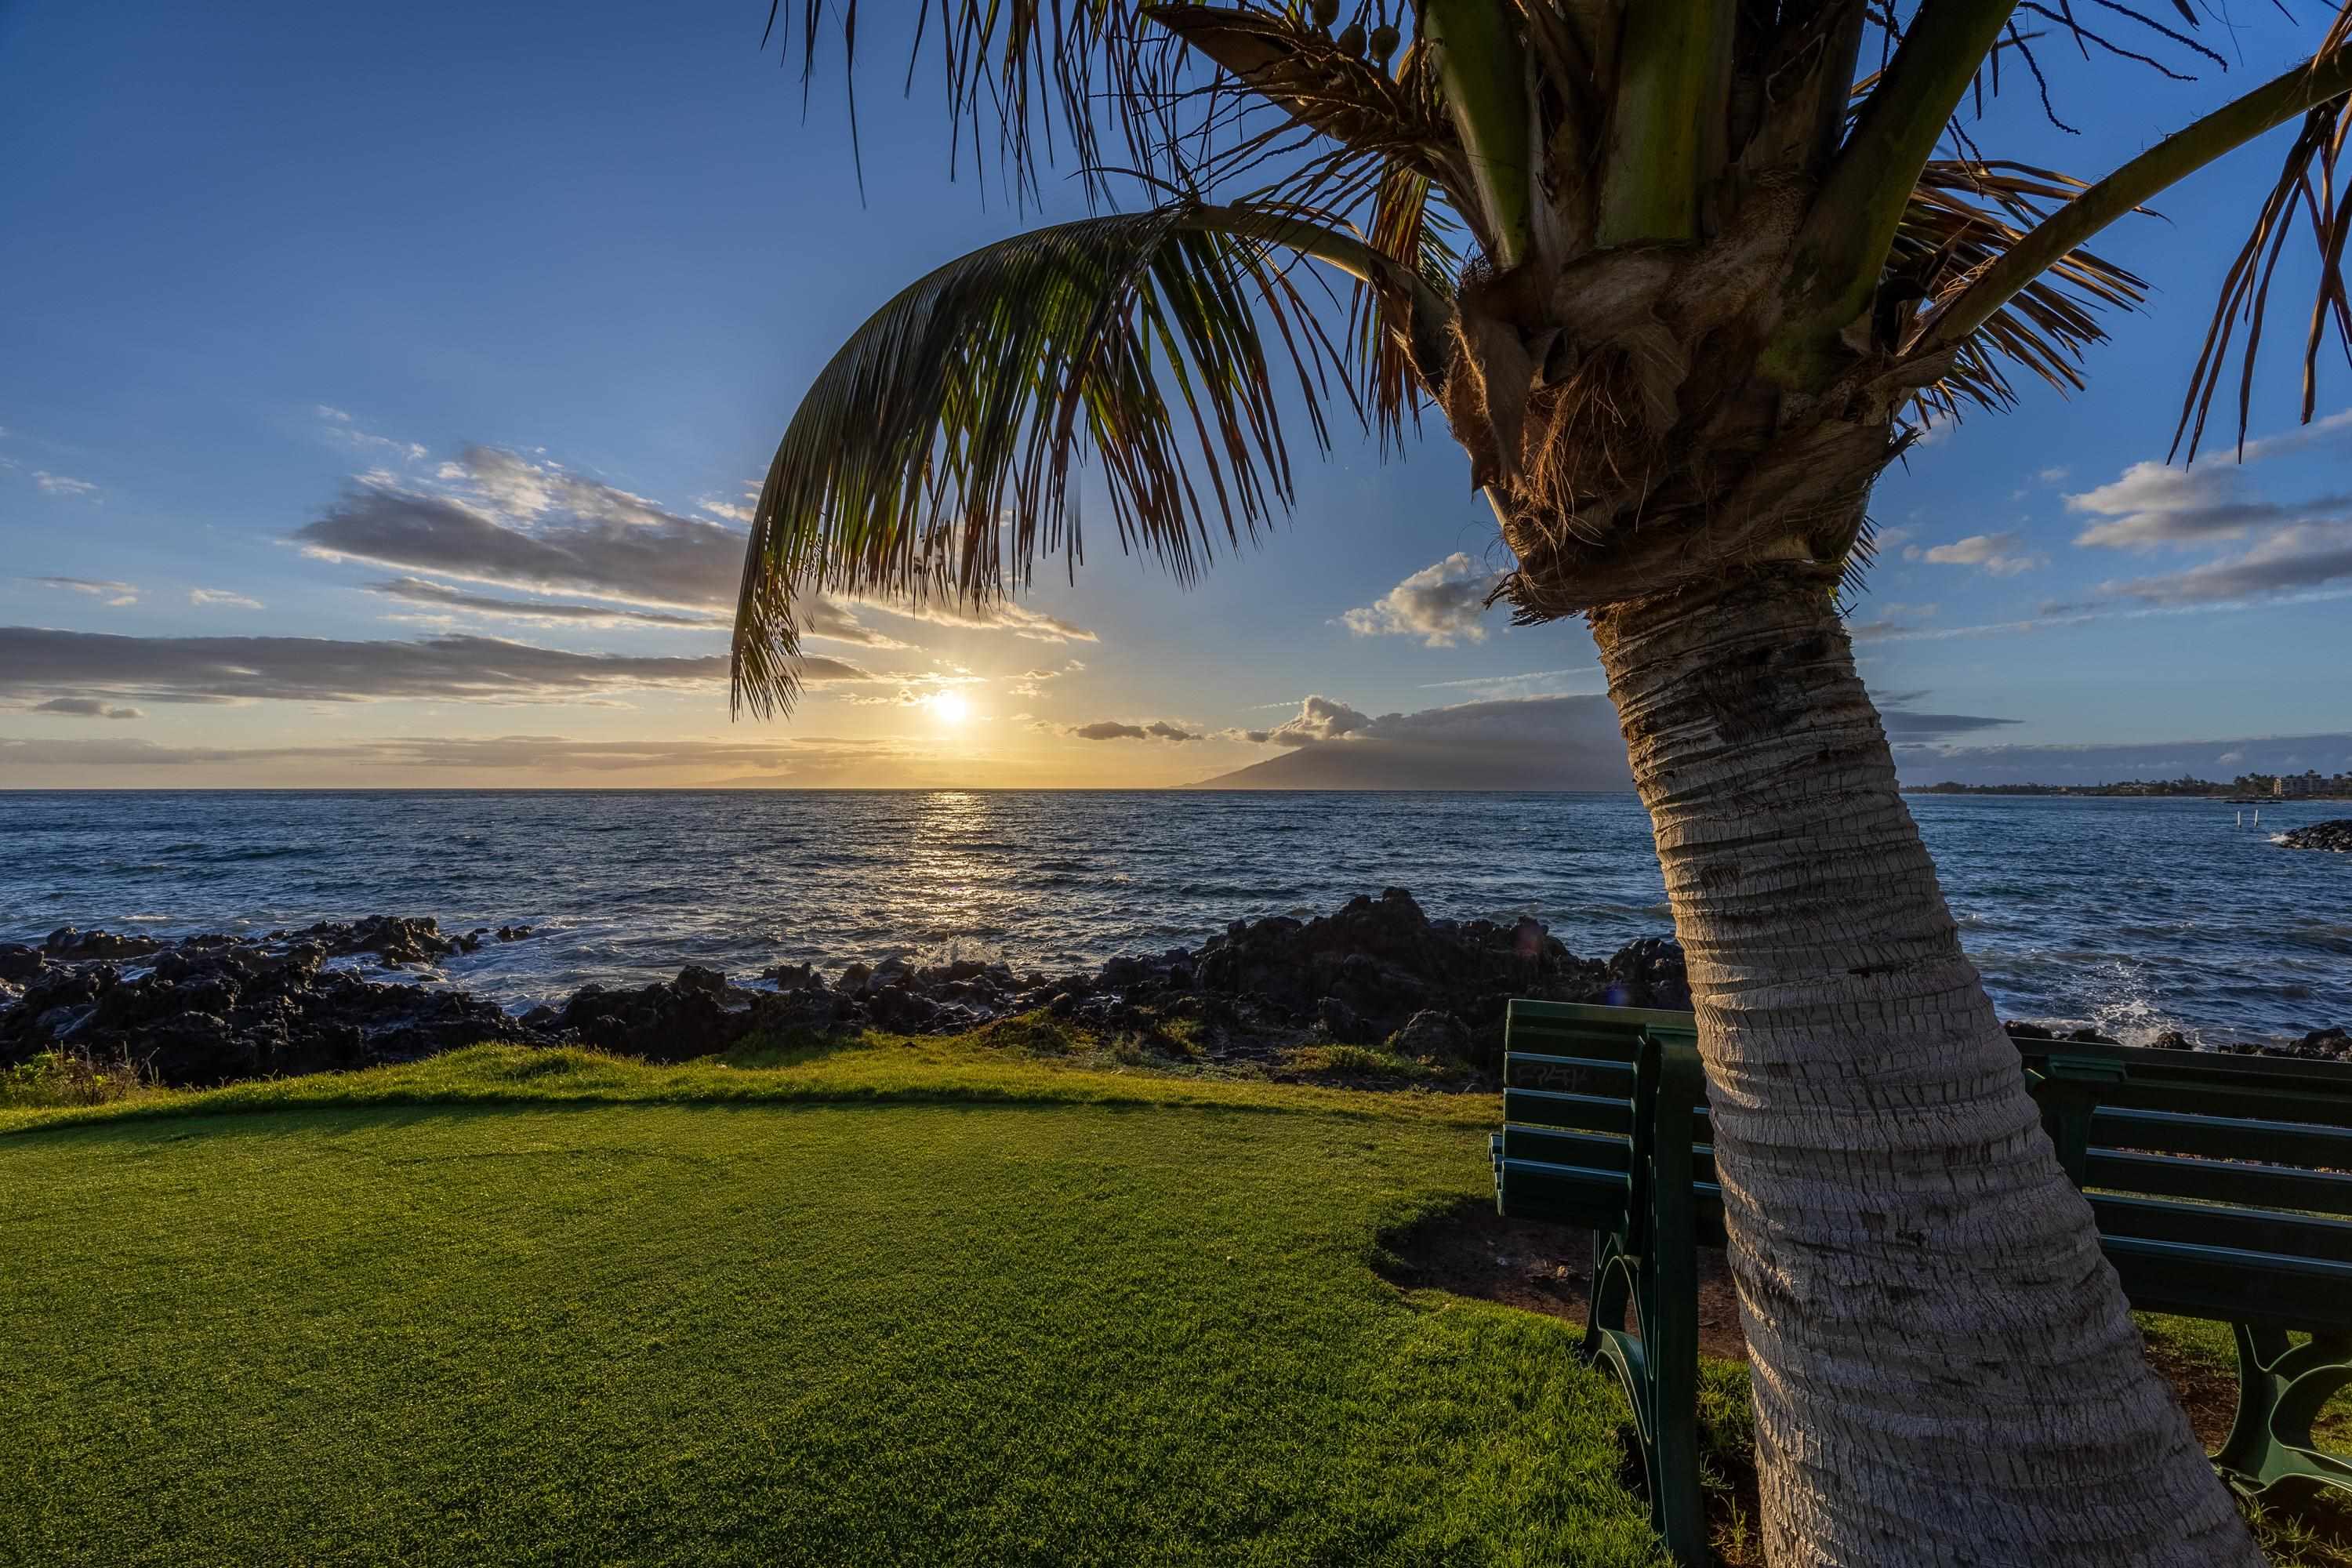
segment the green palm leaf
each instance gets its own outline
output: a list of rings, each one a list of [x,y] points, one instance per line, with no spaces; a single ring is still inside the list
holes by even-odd
[[[1302,241],[1359,271],[1386,265],[1358,243],[1283,215],[1179,203],[1149,213],[1097,216],[1006,239],[949,263],[905,289],[860,327],[814,383],[783,437],[759,499],[747,552],[733,651],[734,700],[763,714],[790,705],[796,692],[794,596],[821,590],[921,601],[940,595],[980,603],[1026,584],[1039,557],[1059,554],[1073,571],[1082,550],[1073,468],[1090,450],[1097,457],[1122,547],[1150,553],[1187,581],[1211,558],[1218,536],[1235,545],[1293,499],[1275,364],[1286,360],[1315,441],[1328,442],[1324,409],[1339,354],[1287,268]]]

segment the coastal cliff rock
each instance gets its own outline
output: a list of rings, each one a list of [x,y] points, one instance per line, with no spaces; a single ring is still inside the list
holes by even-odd
[[[13,1005],[0,1012],[0,1064],[23,1060],[43,1050],[68,1049],[99,1060],[132,1062],[162,1084],[203,1087],[253,1078],[339,1070],[417,1058],[482,1041],[534,1038],[493,1004],[458,991],[372,983],[347,972],[322,970],[328,949],[314,940],[297,940],[278,947],[217,937],[198,937],[152,952],[152,966],[132,974],[116,962],[45,963]]]
[[[2281,836],[2279,842],[2289,847],[2352,854],[2352,818],[2326,821],[2292,830]]]
[[[2309,1032],[2298,1041],[2263,1045],[2239,1043],[2224,1045],[2216,1048],[2231,1054],[2280,1056],[2306,1060],[2352,1061],[2352,1032],[2338,1026]]]
[[[1685,1008],[1690,997],[1679,947],[1671,937],[1643,939],[1605,962],[1578,957],[1531,917],[1514,921],[1430,920],[1405,889],[1388,889],[1377,898],[1360,895],[1332,914],[1307,921],[1280,916],[1234,924],[1191,956],[1194,982],[1202,990],[1239,998],[1262,1014],[1317,1023],[1340,1043],[1370,1044],[1399,1037],[1394,1047],[1408,1054],[1457,1056],[1489,1065],[1499,1059],[1505,1008],[1511,997]],[[1138,988],[1149,996],[1156,973]]]
[[[2310,1060],[2352,1061],[2352,1033],[2341,1026],[2309,1031],[2298,1040],[2223,1042],[2201,1047],[2178,1030],[2165,1030],[2147,1044],[2154,1049],[2187,1051],[2203,1049],[2221,1054],[2246,1056],[2256,1055]],[[2123,1042],[2089,1027],[2059,1032],[2044,1026],[2011,1021],[2002,1026],[2012,1040],[2117,1045]]]

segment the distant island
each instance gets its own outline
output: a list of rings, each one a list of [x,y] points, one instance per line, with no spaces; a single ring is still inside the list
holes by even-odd
[[[2352,799],[2352,773],[2326,775],[2308,770],[2297,775],[2242,774],[2228,784],[2189,776],[2170,780],[2131,780],[2095,784],[2063,784],[2033,783],[1972,784],[1948,781],[1931,784],[1905,786],[1907,793],[2015,796],[2043,795],[2215,798],[2253,800]]]

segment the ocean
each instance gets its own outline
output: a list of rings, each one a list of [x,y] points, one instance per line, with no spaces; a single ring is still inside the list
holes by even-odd
[[[163,934],[248,933],[376,912],[438,917],[445,931],[529,923],[535,936],[454,958],[432,975],[520,1009],[594,982],[639,984],[698,962],[746,981],[775,963],[979,956],[1050,971],[1199,942],[1237,918],[1328,911],[1356,893],[1403,886],[1435,917],[1538,918],[1580,956],[1672,929],[1645,816],[1630,795],[742,791],[706,792],[0,793],[0,940],[36,941],[64,924]],[[2205,801],[1910,796],[1969,947],[2005,1017],[2099,1028],[2130,1042],[2175,1027],[2205,1041],[2287,1036],[2352,1022],[2352,857],[2282,848],[2273,832],[2352,812],[2343,802],[2264,805],[2260,829],[2239,825],[2244,808]]]

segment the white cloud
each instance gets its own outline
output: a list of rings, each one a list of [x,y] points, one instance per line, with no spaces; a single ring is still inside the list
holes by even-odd
[[[1097,633],[1004,599],[975,605],[961,602],[928,601],[919,605],[901,600],[859,598],[845,603],[919,622],[951,627],[1003,631],[1024,639],[1052,643],[1098,642]]]
[[[1952,542],[1906,553],[1906,559],[1919,559],[1930,563],[1976,566],[1994,575],[2012,575],[2047,565],[2047,556],[2025,552],[2018,535],[2012,532],[1970,536]]]
[[[1849,634],[1855,640],[1870,640],[1888,637],[1916,629],[1921,623],[1934,618],[1938,614],[1938,605],[1933,603],[1918,604],[1887,601],[1875,605],[1876,615],[1867,620],[1848,622]]]
[[[2250,441],[2244,447],[2242,461],[2250,463],[2325,444],[2332,444],[2341,437],[2352,437],[2352,408],[2348,408],[2276,435]]]
[[[426,448],[420,444],[372,434],[357,427],[352,414],[340,408],[322,404],[315,405],[315,413],[323,423],[322,434],[329,439],[361,451],[386,451],[411,462],[422,462],[428,455]]]
[[[1598,664],[1562,668],[1464,678],[1420,683],[1419,689],[1488,689],[1497,696],[1534,696],[1533,687],[1561,682],[1597,683],[1605,679]],[[1543,695],[1563,695],[1568,693],[1553,692]]]
[[[1182,742],[1197,742],[1207,738],[1202,733],[1166,721],[1157,721],[1138,724],[1111,721],[1098,721],[1084,724],[1060,727],[1059,732],[1079,739],[1092,741],[1135,740]]]
[[[754,520],[755,507],[749,505],[740,505],[705,497],[697,502],[699,510],[718,517],[747,525]]]
[[[39,700],[60,696],[215,705],[268,700],[354,702],[390,700],[505,702],[578,701],[641,689],[691,690],[717,697],[729,673],[725,655],[659,658],[584,654],[478,636],[443,636],[415,642],[363,641],[285,637],[145,637],[0,626],[0,695]],[[811,657],[797,666],[802,679],[813,685],[896,683],[908,678],[898,673],[873,673],[838,660]]]
[[[2317,588],[2352,578],[2352,521],[2302,524],[2277,530],[2244,552],[2179,573],[2103,584],[2099,591],[2105,595],[2152,604],[2216,603]]]
[[[891,739],[854,740],[818,736],[751,739],[588,739],[544,734],[484,737],[392,737],[333,743],[243,748],[166,745],[137,739],[0,739],[0,770],[63,767],[194,768],[311,763],[331,770],[328,776],[349,779],[356,769],[376,773],[418,770],[502,771],[535,778],[552,773],[595,774],[723,767],[748,770],[744,777],[780,772],[816,778],[863,763],[893,760],[908,754],[908,742]]]
[[[190,591],[188,597],[191,605],[199,607],[227,607],[257,610],[266,607],[262,603],[246,595],[228,591],[197,588]]]
[[[1284,723],[1268,730],[1242,731],[1241,738],[1255,742],[1295,748],[1343,739],[1367,730],[1374,722],[1370,716],[1340,701],[1318,695],[1310,695],[1302,701],[1298,714]]]
[[[2271,502],[2258,496],[2245,471],[2252,463],[2323,445],[2335,445],[2352,433],[2352,408],[2301,427],[2246,443],[2242,456],[2231,455],[2192,468],[2151,461],[2134,462],[2114,481],[2063,498],[2070,510],[2105,520],[2088,526],[2074,539],[2078,545],[2135,549],[2241,538],[2251,529],[2305,523],[2352,506],[2352,495],[2337,493],[2291,505]]]
[[[50,587],[102,598],[109,607],[126,607],[137,604],[141,590],[135,584],[113,580],[96,580],[68,576],[43,576],[31,579]]]
[[[728,523],[667,512],[648,499],[502,450],[474,446],[439,470],[446,486],[415,485],[382,471],[364,476],[339,502],[294,532],[293,540],[316,557],[356,561],[536,594],[575,594],[631,605],[729,616],[736,603],[745,538],[743,530]],[[907,646],[862,622],[856,611],[867,606],[915,621],[962,628],[1003,631],[1025,639],[1057,643],[1097,640],[1094,632],[1008,601],[854,601],[811,594],[793,606],[803,635],[880,648]]]
[[[730,625],[726,616],[717,612],[669,611],[513,598],[472,592],[417,577],[404,576],[364,584],[363,591],[398,600],[496,619],[542,624],[569,624],[611,627],[648,626],[665,627],[719,629]],[[456,624],[453,615],[438,614],[384,617],[425,624]]]
[[[56,698],[32,706],[27,710],[36,713],[57,716],[119,721],[134,721],[145,718],[143,711],[134,707],[115,706],[92,698]]]
[[[1489,596],[1504,574],[1482,569],[1465,553],[1457,552],[1434,564],[1411,574],[1372,605],[1347,610],[1341,618],[1349,630],[1360,636],[1402,635],[1421,637],[1430,647],[1451,647],[1459,638],[1483,642],[1487,633],[1483,624]]]
[[[54,495],[79,497],[94,495],[100,487],[91,481],[37,469],[35,476],[36,482],[43,492]]]
[[[2284,521],[2286,509],[2254,496],[2242,466],[2221,463],[2187,469],[2148,460],[2132,464],[2116,480],[2064,498],[2067,510],[2106,520],[2090,525],[2075,536],[2075,544],[2090,547],[2133,548],[2242,537],[2249,526]]]

